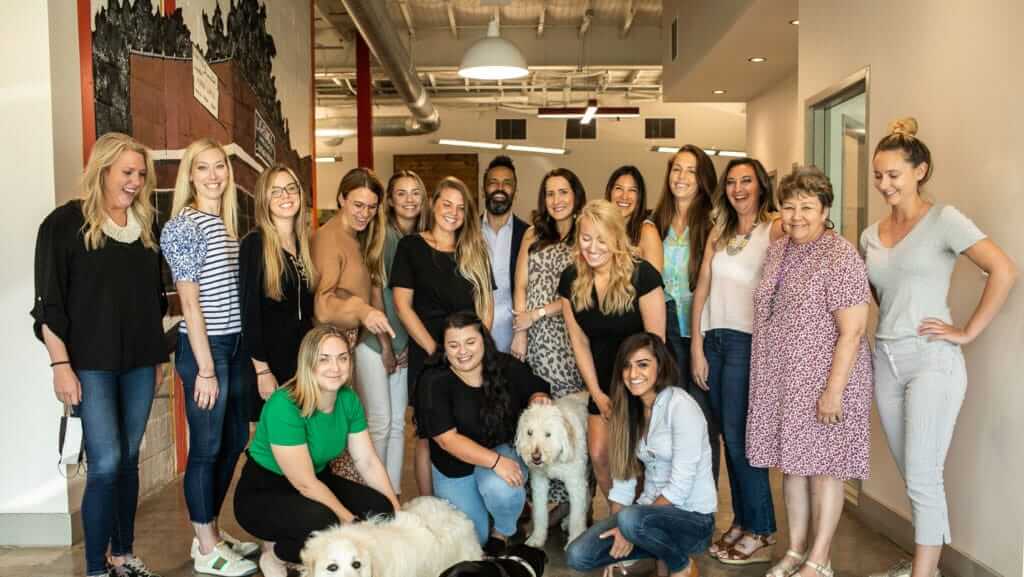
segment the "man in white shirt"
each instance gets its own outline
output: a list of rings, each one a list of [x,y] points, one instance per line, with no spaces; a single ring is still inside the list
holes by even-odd
[[[523,235],[528,227],[527,223],[513,214],[512,207],[517,188],[517,180],[514,165],[509,157],[501,155],[491,161],[483,176],[484,212],[482,219],[482,233],[488,248],[493,272],[497,288],[494,293],[495,301],[494,318],[491,330],[497,348],[504,353],[509,351],[513,334],[513,294],[516,263]]]

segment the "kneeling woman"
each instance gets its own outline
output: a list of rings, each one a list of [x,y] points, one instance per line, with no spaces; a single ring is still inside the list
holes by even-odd
[[[351,352],[342,332],[329,324],[310,330],[301,342],[296,377],[270,396],[262,411],[235,494],[234,511],[240,526],[253,535],[265,541],[259,564],[264,577],[285,577],[286,570],[282,561],[297,563],[304,542],[312,531],[381,514],[392,514],[399,506],[384,468],[375,452],[367,430],[363,407],[351,385],[353,369]],[[369,487],[331,474],[328,464],[348,449],[356,468]]]
[[[652,558],[659,560],[659,576],[667,569],[673,577],[696,576],[696,566],[690,556],[707,548],[713,531],[717,498],[711,470],[712,459],[706,424],[700,407],[685,390],[671,385],[678,382],[678,371],[670,353],[660,337],[650,333],[637,333],[627,338],[618,351],[612,385],[612,416],[610,420],[609,451],[613,488],[609,495],[611,515],[593,526],[568,546],[567,563],[573,569],[584,572],[626,560]],[[637,477],[644,476],[642,495],[634,501]]]
[[[519,415],[531,403],[550,403],[547,381],[535,376],[525,364],[497,350],[492,338],[477,316],[470,312],[458,312],[448,317],[444,326],[440,366],[424,371],[417,388],[417,419],[429,436],[434,495],[449,501],[473,521],[479,541],[489,553],[500,553],[509,537],[516,532],[516,523],[525,505],[526,467],[511,447]],[[488,515],[495,521],[490,541]]]

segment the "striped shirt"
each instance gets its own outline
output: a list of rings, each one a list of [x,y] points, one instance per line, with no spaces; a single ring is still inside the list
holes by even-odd
[[[186,207],[181,213],[166,224],[161,235],[161,248],[171,271],[174,282],[183,281],[197,283],[199,287],[199,300],[208,336],[237,334],[241,332],[240,301],[238,290],[239,278],[239,244],[237,240],[228,237],[223,220],[217,216]],[[180,333],[188,333],[184,321],[178,324]]]

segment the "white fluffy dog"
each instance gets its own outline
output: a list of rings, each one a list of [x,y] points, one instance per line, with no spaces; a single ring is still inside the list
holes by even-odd
[[[392,519],[378,518],[360,523],[342,525],[316,532],[307,540],[301,554],[302,561],[311,577],[435,577],[448,567],[459,562],[481,560],[482,553],[472,522],[462,513],[443,500],[432,497],[419,497],[407,503]]]
[[[562,398],[549,405],[533,405],[523,412],[518,422],[515,443],[516,450],[529,468],[532,497],[532,532],[526,543],[533,547],[543,547],[547,539],[548,521],[547,501],[549,493],[550,479],[558,479],[564,483],[568,492],[570,509],[568,520],[568,544],[585,531],[589,499],[587,483],[588,468],[586,393],[577,393]]]

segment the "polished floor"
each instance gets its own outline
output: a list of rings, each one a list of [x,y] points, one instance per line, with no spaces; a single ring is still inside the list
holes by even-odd
[[[190,577],[194,575],[188,552],[191,535],[180,479],[143,501],[138,514],[136,533],[136,552],[150,568],[165,577]],[[833,548],[833,567],[838,577],[859,577],[885,569],[907,555],[892,542],[851,516],[845,514],[840,523]],[[68,577],[84,575],[83,547],[80,543],[68,548],[0,548],[0,574],[4,577]],[[767,563],[734,568],[726,566],[705,556],[699,556],[698,561],[701,576],[709,577],[763,576],[768,567]],[[564,534],[553,529],[547,548],[549,562],[544,574],[549,577],[576,576],[583,575],[567,568],[564,561]],[[781,476],[772,474],[772,484],[780,531],[775,556],[780,558],[786,549],[786,522],[781,492]],[[727,528],[731,519],[731,510],[727,480],[723,472],[719,490],[721,497],[717,525],[718,534]],[[221,518],[224,528],[235,536],[244,537],[245,533],[235,524],[230,495]],[[630,569],[630,576],[654,575],[653,563],[641,563]],[[409,465],[402,481],[404,495],[416,495]],[[607,512],[602,500],[598,497],[594,512],[599,518]],[[602,572],[596,571],[588,575],[599,576]]]

